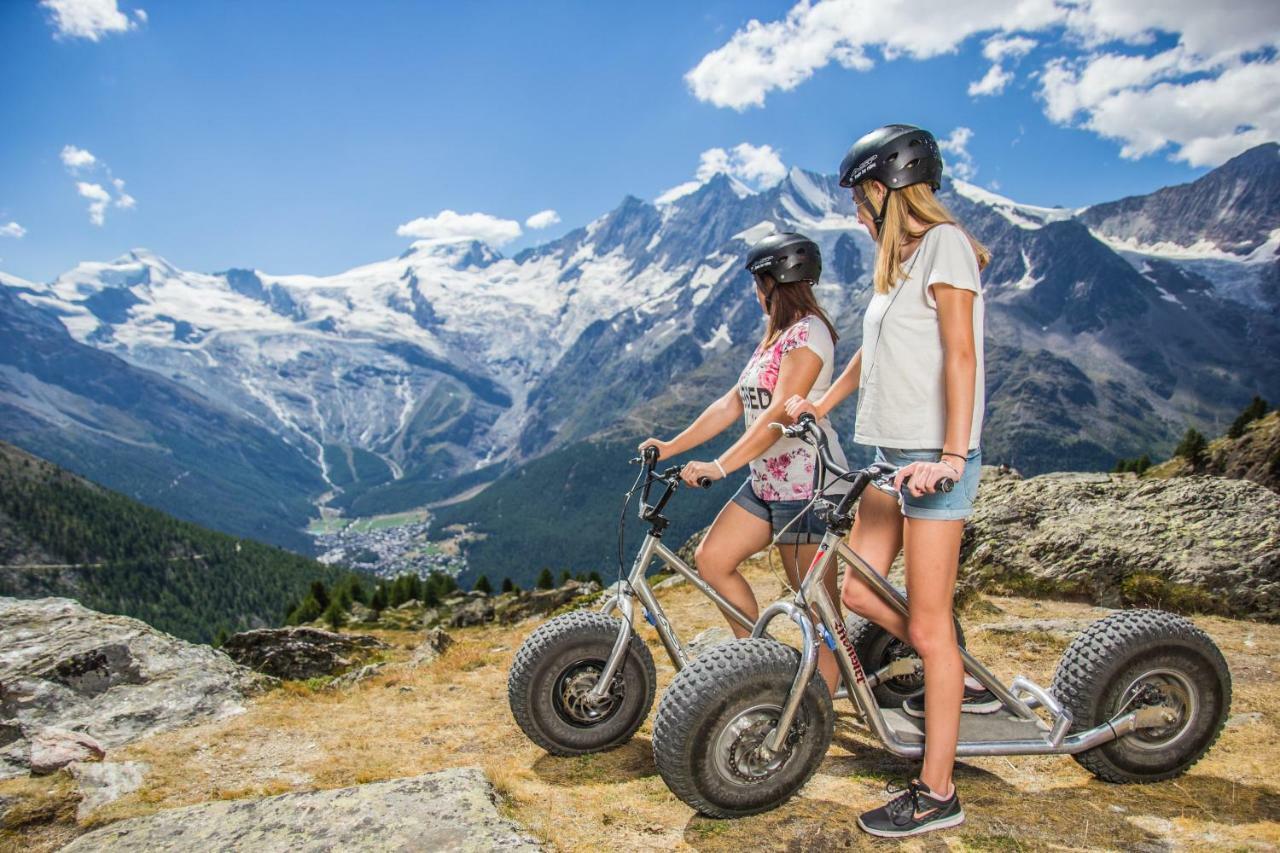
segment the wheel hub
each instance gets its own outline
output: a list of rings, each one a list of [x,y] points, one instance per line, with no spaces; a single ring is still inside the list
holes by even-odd
[[[775,728],[782,709],[775,705],[763,705],[746,709],[737,715],[722,731],[717,740],[714,756],[716,765],[723,776],[747,785],[758,784],[772,777],[788,763],[795,745],[804,737],[805,727],[798,714],[780,750],[771,752],[764,743]]]
[[[560,716],[574,726],[593,726],[609,718],[621,706],[625,691],[625,686],[621,673],[616,674],[607,692],[598,699],[592,696],[591,692],[598,682],[603,670],[603,661],[581,661],[567,667],[560,675],[553,691],[553,702]]]
[[[1121,695],[1120,708],[1125,711],[1157,707],[1163,709],[1162,718],[1167,724],[1137,729],[1128,740],[1141,749],[1163,749],[1176,741],[1187,732],[1198,711],[1198,694],[1186,677],[1182,673],[1169,669],[1159,669],[1146,672],[1134,679]]]

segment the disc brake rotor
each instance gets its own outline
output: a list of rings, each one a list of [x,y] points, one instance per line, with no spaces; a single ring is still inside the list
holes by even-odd
[[[730,721],[717,738],[714,750],[714,762],[722,776],[747,785],[758,784],[772,777],[786,765],[792,754],[794,747],[804,737],[806,726],[798,713],[780,751],[770,753],[765,751],[764,742],[775,728],[782,709],[776,705],[769,704],[751,707],[741,712]]]
[[[1184,674],[1171,669],[1159,669],[1146,672],[1134,679],[1121,695],[1120,707],[1126,711],[1155,706],[1164,707],[1173,719],[1165,726],[1138,729],[1127,740],[1136,746],[1145,749],[1162,749],[1176,741],[1187,732],[1199,709],[1198,694]]]
[[[621,705],[625,694],[625,685],[621,673],[616,674],[603,698],[596,699],[589,695],[597,683],[604,668],[604,662],[591,660],[574,663],[561,672],[553,689],[553,703],[560,716],[574,726],[594,726],[611,717]]]

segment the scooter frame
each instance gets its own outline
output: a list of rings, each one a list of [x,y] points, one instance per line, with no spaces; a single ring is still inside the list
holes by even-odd
[[[833,650],[845,685],[852,685],[851,698],[856,711],[891,753],[913,759],[923,756],[924,743],[901,738],[875,700],[870,682],[822,581],[839,561],[851,569],[878,597],[906,617],[910,613],[906,597],[876,571],[843,540],[852,523],[852,505],[873,481],[892,476],[898,469],[881,462],[857,471],[843,471],[830,457],[825,437],[808,414],[783,433],[804,439],[815,446],[825,468],[853,485],[837,504],[820,499],[829,526],[810,567],[791,601],[778,601],[766,608],[752,630],[752,637],[763,637],[773,619],[784,615],[797,625],[802,635],[800,664],[774,729],[764,738],[761,748],[766,759],[781,752],[806,688],[816,668],[819,633],[809,614],[811,609],[817,613],[822,639]],[[977,756],[1080,753],[1144,728],[1166,725],[1174,718],[1171,710],[1163,706],[1149,706],[1122,714],[1090,729],[1067,736],[1073,717],[1046,689],[1019,675],[1008,687],[963,648],[959,648],[966,670],[1002,701],[1010,714],[1027,722],[1023,727],[1035,732],[1034,736],[1014,739],[959,740],[957,756]],[[1044,708],[1052,720],[1047,725],[1034,709]]]
[[[661,514],[679,483],[681,466],[676,466],[657,476],[653,471],[654,459],[647,455],[644,459],[646,481],[639,516],[650,525],[628,575],[618,590],[603,603],[600,611],[607,615],[617,610],[622,618],[618,633],[602,674],[588,695],[592,700],[603,700],[626,654],[629,638],[635,630],[635,600],[641,603],[644,619],[655,629],[675,669],[679,671],[691,661],[688,652],[654,594],[645,576],[655,557],[677,574],[682,576],[711,601],[729,618],[748,631],[755,631],[758,624],[721,595],[690,566],[662,542],[663,533],[670,521]],[[919,665],[917,657],[899,658],[873,673],[862,675],[871,690],[884,681],[914,673]],[[649,502],[649,492],[653,483],[664,483],[667,489],[652,506]],[[849,695],[846,685],[853,683],[847,675],[834,698],[843,698]]]

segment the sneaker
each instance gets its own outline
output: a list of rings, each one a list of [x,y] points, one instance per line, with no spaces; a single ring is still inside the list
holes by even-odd
[[[925,784],[918,780],[912,780],[905,789],[887,786],[886,791],[902,793],[879,808],[864,813],[858,819],[858,825],[865,831],[878,837],[899,838],[957,826],[964,822],[965,816],[954,789],[950,799],[938,799]]]
[[[997,712],[1003,707],[1003,703],[990,691],[984,687],[975,688],[966,684],[964,690],[961,709],[962,713],[989,714]],[[925,718],[925,708],[924,693],[922,692],[906,699],[903,704],[903,711],[910,716],[921,719]]]

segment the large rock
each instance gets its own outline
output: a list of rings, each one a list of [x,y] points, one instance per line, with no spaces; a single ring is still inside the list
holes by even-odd
[[[22,600],[0,598],[0,779],[25,773],[30,758],[32,733],[50,726],[85,734],[107,749],[150,734],[175,728],[200,719],[225,716],[241,711],[244,696],[258,687],[263,679],[208,646],[190,644],[156,630],[138,620],[95,612],[65,598]]]
[[[94,738],[81,732],[75,732],[55,727],[44,727],[29,733],[28,738],[30,744],[29,765],[32,775],[48,775],[74,762],[100,762],[105,756],[105,750]]]
[[[76,814],[77,819],[83,821],[100,808],[141,787],[150,765],[142,762],[102,762],[98,763],[73,763],[68,768],[82,796]]]
[[[224,643],[222,649],[236,662],[267,675],[282,679],[297,680],[330,675],[355,664],[372,652],[387,646],[370,635],[341,634],[314,628],[300,626],[274,629],[259,629],[235,634]]]
[[[141,851],[250,850],[260,853],[291,853],[298,851],[362,850],[537,851],[539,846],[513,823],[497,814],[495,793],[479,768],[460,768],[404,779],[318,792],[284,794],[268,798],[217,802],[160,812],[150,816],[122,821],[82,836],[63,849],[69,853]]]
[[[1142,604],[1229,614],[1241,618],[1280,620],[1280,495],[1250,481],[1201,476],[1141,480],[1130,475],[1082,474],[1049,474],[1025,480],[1008,479],[983,483],[962,547],[962,585],[972,588],[1025,593],[1080,595],[1105,606]]]
[[[495,606],[495,615],[497,620],[505,624],[512,624],[533,616],[542,616],[547,615],[581,597],[599,592],[601,588],[593,582],[581,582],[569,579],[563,586],[551,589],[537,589],[521,592],[509,598],[502,596]]]

